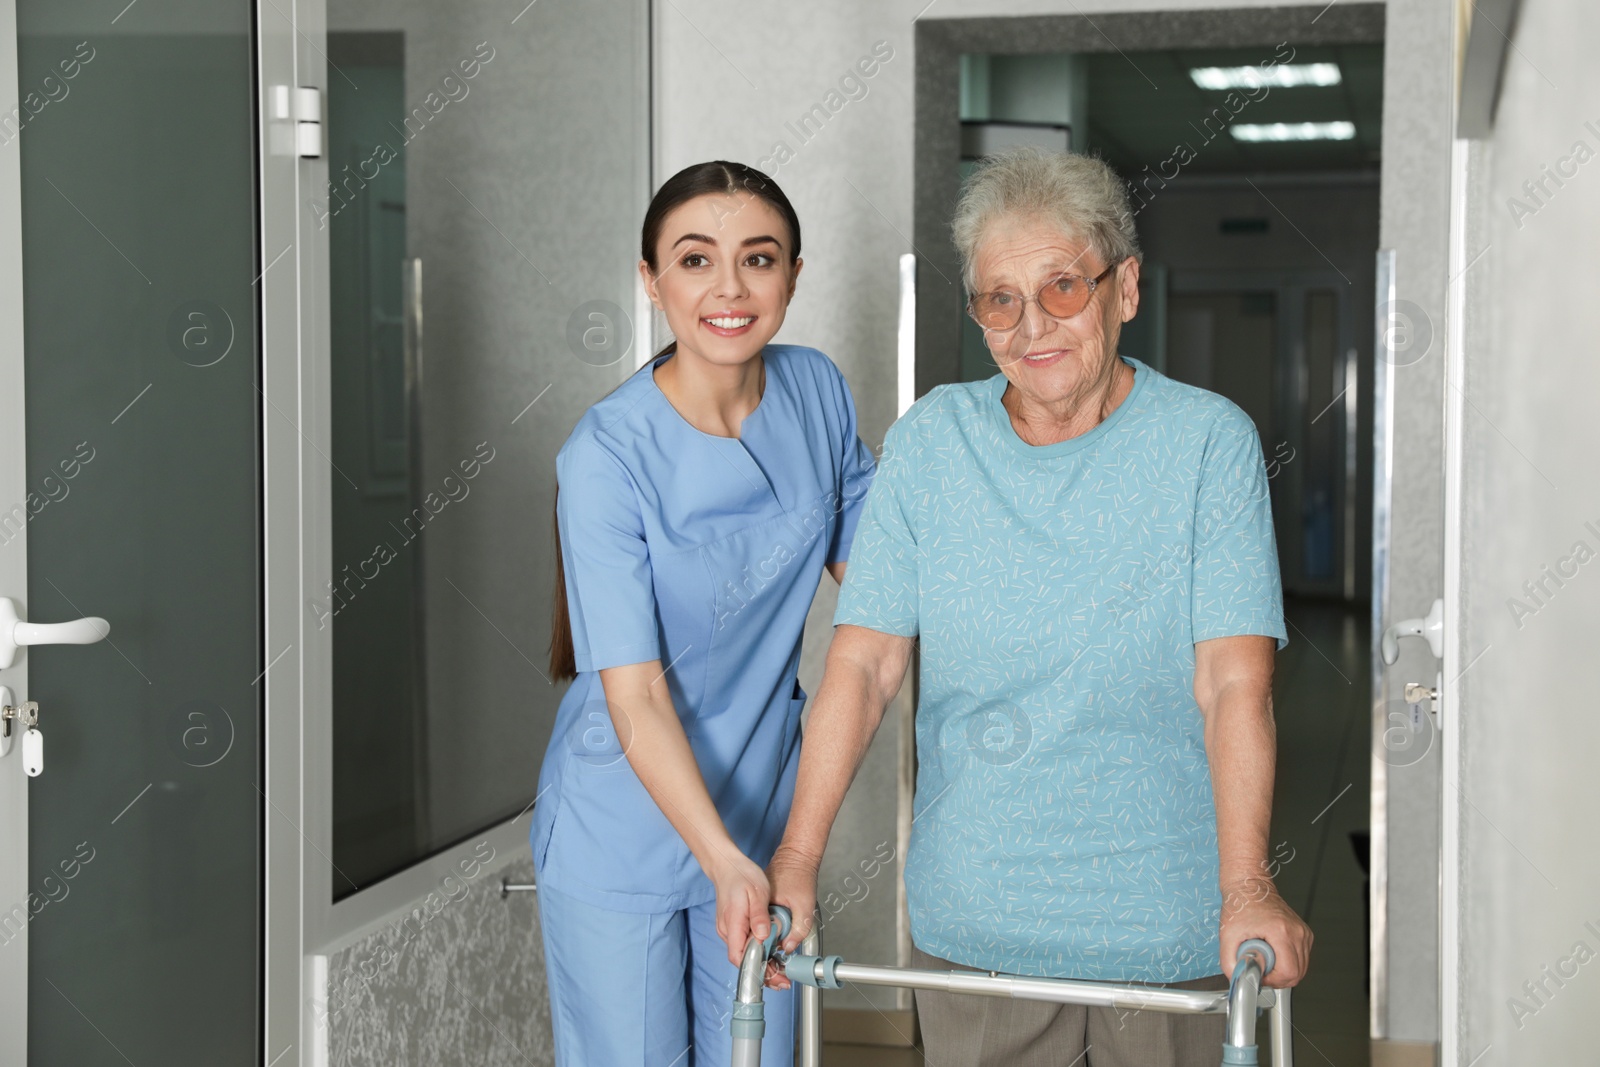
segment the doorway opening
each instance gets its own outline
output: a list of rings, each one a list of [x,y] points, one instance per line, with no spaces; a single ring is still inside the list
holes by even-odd
[[[1138,316],[1124,327],[1119,351],[1171,377],[1221,394],[1239,405],[1256,423],[1269,479],[1290,643],[1277,660],[1278,768],[1268,860],[1280,892],[1317,935],[1310,973],[1296,990],[1296,1052],[1310,1062],[1369,1063],[1370,934],[1368,868],[1371,725],[1369,698],[1374,338],[1383,74],[1383,8],[1363,5],[1332,9],[1319,19],[1284,10],[1149,14],[919,22],[915,241],[923,257],[917,300],[917,393],[946,382],[988,378],[999,371],[969,318],[948,223],[963,180],[985,154],[1020,144],[1100,156],[1127,182],[1144,259]]]

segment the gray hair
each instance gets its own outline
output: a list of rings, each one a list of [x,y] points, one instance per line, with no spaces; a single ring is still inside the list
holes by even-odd
[[[1085,243],[1109,265],[1129,257],[1142,261],[1126,186],[1109,165],[1099,159],[1075,153],[1049,152],[1029,147],[1009,150],[985,159],[967,180],[952,221],[953,238],[962,262],[963,277],[969,291],[975,291],[974,264],[979,247],[993,223],[1006,218],[1035,217],[1058,227],[1065,236]]]

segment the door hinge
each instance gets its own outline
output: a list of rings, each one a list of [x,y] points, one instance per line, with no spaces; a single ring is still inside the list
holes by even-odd
[[[290,154],[305,158],[320,158],[323,154],[322,117],[322,91],[315,87],[276,85],[271,87],[271,116],[278,128],[292,134],[275,145],[275,155],[279,145],[285,150],[281,154]]]

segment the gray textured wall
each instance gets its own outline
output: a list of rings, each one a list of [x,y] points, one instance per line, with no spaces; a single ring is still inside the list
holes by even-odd
[[[1593,846],[1594,764],[1600,749],[1600,720],[1594,714],[1600,674],[1593,648],[1600,615],[1600,563],[1572,558],[1578,541],[1600,553],[1600,481],[1595,474],[1595,398],[1600,395],[1600,365],[1593,356],[1600,323],[1592,259],[1600,240],[1600,73],[1593,51],[1600,36],[1600,8],[1581,0],[1526,0],[1511,39],[1493,137],[1475,148],[1471,177],[1472,218],[1463,259],[1487,252],[1465,275],[1467,307],[1463,433],[1461,668],[1471,666],[1460,682],[1461,773],[1457,804],[1461,829],[1461,1061],[1481,1066],[1594,1062],[1600,1015],[1600,855]],[[1530,196],[1524,185],[1560,168],[1568,174]],[[1589,159],[1579,164],[1572,154],[1581,141]],[[1544,583],[1532,598],[1523,583]]]
[[[530,894],[517,893],[501,899],[500,878],[531,883],[534,866],[520,854],[497,857],[452,900],[443,894],[391,919],[380,931],[329,956],[327,1006],[329,1067],[454,1067],[543,1067],[554,1062],[536,903]]]

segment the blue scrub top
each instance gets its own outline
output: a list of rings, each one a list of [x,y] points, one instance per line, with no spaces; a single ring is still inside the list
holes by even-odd
[[[530,839],[541,885],[616,910],[661,913],[714,900],[714,889],[683,840],[639,781],[618,740],[597,671],[657,659],[708,790],[734,843],[756,864],[767,864],[787,822],[798,764],[800,714],[806,698],[797,681],[803,627],[825,563],[845,561],[875,461],[858,436],[853,400],[842,374],[822,352],[800,346],[768,345],[764,394],[735,439],[709,435],[693,427],[672,406],[654,380],[653,369],[670,356],[659,357],[586,412],[557,456],[559,531],[578,676],[562,700],[543,765]]]

